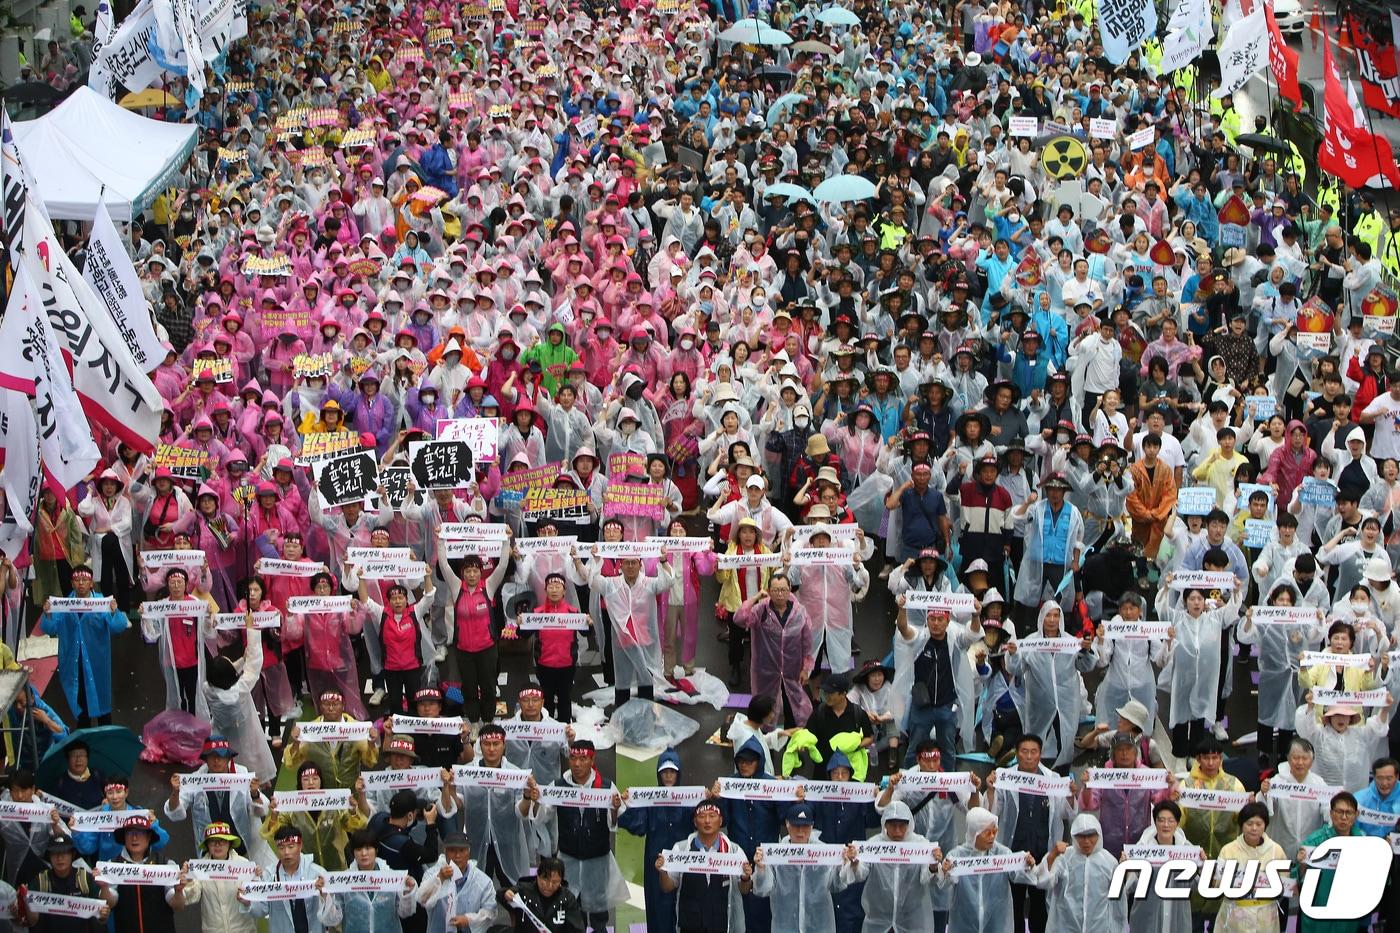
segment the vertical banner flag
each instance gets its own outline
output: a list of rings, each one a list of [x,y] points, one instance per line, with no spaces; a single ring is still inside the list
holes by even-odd
[[[1267,64],[1266,26],[1263,6],[1258,4],[1253,11],[1233,24],[1226,34],[1218,50],[1221,73],[1221,86],[1211,95],[1217,99],[1241,89],[1249,78]]]
[[[1114,66],[1123,64],[1132,50],[1140,46],[1145,39],[1155,36],[1157,28],[1157,16],[1155,0],[1099,0],[1097,7],[1098,23],[1105,55]]]
[[[1268,58],[1270,69],[1281,96],[1293,103],[1296,108],[1301,108],[1302,102],[1298,79],[1299,54],[1288,46],[1277,24],[1272,8],[1264,5],[1265,17],[1268,29],[1269,39]]]
[[[1362,188],[1376,175],[1382,175],[1400,189],[1400,169],[1396,165],[1389,141],[1383,135],[1377,135],[1358,125],[1355,112],[1337,72],[1329,41],[1324,41],[1324,128],[1322,144],[1318,156],[1319,168],[1335,175],[1350,187]]]
[[[122,242],[121,237],[112,219],[104,199],[100,199],[89,240],[87,255],[83,271],[83,279],[106,307],[134,360],[142,372],[148,373],[156,369],[166,355],[155,333],[149,309],[135,268]]]

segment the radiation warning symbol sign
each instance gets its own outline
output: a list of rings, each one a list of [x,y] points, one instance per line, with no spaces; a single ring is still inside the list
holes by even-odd
[[[1072,136],[1062,135],[1050,139],[1043,148],[1041,158],[1041,165],[1050,177],[1058,180],[1077,177],[1083,174],[1089,161],[1087,151],[1081,141]]]

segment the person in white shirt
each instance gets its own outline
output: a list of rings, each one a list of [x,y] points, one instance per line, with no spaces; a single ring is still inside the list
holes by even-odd
[[[1122,347],[1114,335],[1112,320],[1106,314],[1101,316],[1097,331],[1086,334],[1076,339],[1071,345],[1071,354],[1066,367],[1071,371],[1074,396],[1083,398],[1082,411],[1092,410],[1100,395],[1107,391],[1118,387],[1120,378],[1120,363],[1122,359]]]
[[[1363,425],[1375,425],[1370,454],[1378,460],[1400,457],[1400,373],[1388,373],[1390,382],[1388,390],[1371,401],[1361,413],[1360,420]]]

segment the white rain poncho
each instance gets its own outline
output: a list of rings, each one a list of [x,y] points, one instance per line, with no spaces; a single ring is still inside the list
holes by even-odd
[[[480,861],[486,860],[489,849],[494,847],[504,876],[514,879],[526,877],[530,864],[529,819],[520,815],[519,808],[523,793],[519,789],[487,788],[471,783],[458,783],[455,788],[461,800],[465,831],[471,842],[473,856]],[[481,767],[489,767],[479,759],[473,763]]]
[[[781,865],[756,868],[753,877],[755,895],[769,898],[774,908],[772,912],[772,933],[836,933],[834,906],[831,895],[844,890],[849,884],[840,866]],[[813,830],[810,842],[820,842],[820,832]],[[778,843],[789,843],[789,836],[783,835]]]
[[[858,861],[853,866],[849,863],[841,868],[850,883],[865,882],[861,903],[865,914],[864,931],[895,931],[899,933],[930,933],[933,929],[933,918],[925,888],[933,881],[934,876],[927,864],[868,864]],[[907,816],[907,807],[891,805],[882,817],[882,831],[871,838],[871,842],[893,842],[883,828],[883,824],[894,818]],[[910,843],[925,843],[930,840],[910,829],[902,841]]]
[[[1014,916],[1011,895],[1011,883],[1033,884],[1033,876],[1025,869],[1007,874],[975,874],[954,878],[942,872],[938,878],[939,885],[952,891],[949,912],[948,933],[1012,933]],[[975,845],[976,836],[990,826],[998,824],[998,818],[984,808],[974,807],[968,813],[966,824],[966,842],[943,854],[946,860],[978,856],[1011,854],[1011,849],[996,841],[988,850],[978,850]]]
[[[991,809],[998,822],[998,841],[1005,845],[1014,839],[1020,812],[1022,793],[996,786]],[[1053,795],[1048,798],[1049,840],[1060,840],[1076,812],[1076,798],[1066,795]],[[1049,778],[1057,775],[1042,763],[1036,772]]]
[[[1068,849],[1047,869],[1044,862],[1038,868],[1036,884],[1047,890],[1049,930],[1074,930],[1083,933],[1121,933],[1127,918],[1127,900],[1122,897],[1110,899],[1107,894],[1119,861],[1102,847],[1102,830],[1096,817],[1083,813],[1076,817],[1071,827],[1071,836],[1090,832],[1099,833],[1094,850],[1088,857],[1080,851],[1076,841],[1071,840]]]
[[[1258,694],[1258,724],[1274,729],[1292,730],[1294,713],[1303,699],[1298,684],[1298,657],[1301,652],[1313,649],[1318,640],[1317,626],[1323,619],[1319,610],[1316,619],[1304,622],[1281,624],[1255,624],[1248,616],[1237,625],[1236,638],[1240,644],[1257,644],[1259,673]],[[1272,586],[1261,605],[1273,606],[1276,594],[1282,590],[1290,591],[1293,597],[1292,606],[1302,606],[1302,595],[1291,578],[1281,579]]]
[[[952,795],[936,792],[906,790],[897,786],[894,798],[908,805],[913,816],[912,829],[947,852],[954,848],[960,824],[964,822],[971,796],[971,784],[968,789],[955,791]],[[948,911],[952,893],[946,886],[934,885],[929,888],[933,910]],[[917,773],[919,768],[908,768],[903,773]]]
[[[1153,884],[1147,884],[1145,896],[1133,900],[1129,917],[1129,930],[1133,933],[1189,933],[1193,929],[1190,899],[1164,900],[1156,895]],[[1154,845],[1159,844],[1155,826],[1149,824],[1138,839],[1138,844]],[[1189,845],[1190,843],[1182,829],[1178,828],[1168,845]]]
[[[253,630],[248,634],[244,656],[237,663],[240,675],[232,688],[222,689],[215,687],[205,680],[201,685],[213,733],[223,735],[261,782],[267,783],[276,780],[277,767],[262,731],[259,717],[251,692],[260,678],[264,658],[261,633]]]
[[[256,919],[266,919],[270,933],[297,933],[291,909],[292,901],[255,901],[248,905],[247,912]],[[305,933],[321,933],[325,930],[339,925],[341,918],[339,900],[333,896],[319,896],[306,902],[306,922]],[[271,867],[263,866],[263,881],[309,881],[324,877],[328,872],[317,863],[309,852],[302,852],[296,871],[287,872],[279,862]]]
[[[1132,698],[1146,706],[1149,722],[1156,719],[1156,674],[1152,664],[1163,664],[1166,658],[1166,639],[1112,639],[1104,638],[1095,644],[1099,667],[1107,669],[1095,695],[1095,712],[1098,723],[1113,725],[1116,721],[1116,711]],[[1114,616],[1113,622],[1121,621],[1121,616]]]
[[[1025,732],[1042,738],[1044,759],[1057,766],[1069,763],[1074,757],[1074,742],[1082,711],[1084,694],[1081,672],[1091,671],[1097,662],[1097,655],[1092,647],[1073,654],[1033,650],[1035,643],[1044,639],[1045,621],[1049,612],[1060,608],[1058,603],[1049,600],[1039,608],[1036,634],[1020,641],[1017,652],[1009,656],[1006,663],[1009,672],[1023,679],[1025,686],[1024,698],[1018,708]]]
[[[1028,606],[1036,605],[1050,596],[1050,588],[1044,585],[1043,570],[1045,549],[1046,525],[1053,524],[1048,500],[1041,499],[1030,506],[1022,516],[1016,517],[1013,509],[1013,533],[1024,540],[1025,548],[1012,597],[1016,602]],[[1065,550],[1067,560],[1072,563],[1084,544],[1085,526],[1080,512],[1067,499],[1058,520],[1069,522]],[[1066,585],[1057,598],[1067,613],[1073,598],[1074,585]]]
[[[259,831],[268,808],[268,797],[264,794],[257,803],[252,800],[249,789],[255,775],[242,765],[234,763],[233,770],[248,777],[248,786],[228,792],[229,810],[234,828],[243,842],[250,860],[263,867],[271,865],[277,860],[272,850]],[[182,821],[188,817],[192,819],[195,840],[202,840],[207,827],[212,821],[209,803],[209,793],[181,786],[177,807],[171,808],[168,798],[163,807],[165,816],[172,821]],[[193,774],[209,773],[207,762],[201,765]]]
[[[1331,796],[1343,788],[1334,787],[1331,792],[1324,795],[1324,799],[1311,801],[1290,799],[1261,793],[1258,798],[1265,806],[1271,815],[1268,825],[1269,837],[1279,844],[1286,853],[1296,855],[1304,839],[1328,822]],[[1311,787],[1328,787],[1328,783],[1310,768],[1300,779],[1293,771],[1291,764],[1286,761],[1279,764],[1278,770],[1269,780],[1299,783]]]
[[[341,933],[399,933],[402,928],[401,921],[413,915],[416,909],[416,888],[394,892],[352,892],[335,895],[339,901],[342,916]],[[376,858],[372,871],[384,871],[390,868],[383,859]],[[358,870],[357,865],[352,865],[352,870]]]
[[[140,622],[143,639],[149,644],[156,644],[160,666],[165,682],[165,709],[182,709],[177,671],[175,639],[172,638],[172,627],[185,626],[185,636],[193,635],[197,669],[194,710],[186,710],[207,721],[210,716],[205,691],[199,686],[206,683],[206,661],[215,636],[212,604],[191,594],[185,598],[208,608],[201,621],[183,620],[178,617],[156,618],[143,615]]]
[[[971,743],[974,734],[977,694],[972,666],[967,653],[968,649],[979,640],[980,634],[957,622],[950,621],[945,637],[949,640],[959,718],[958,727],[965,743]],[[894,647],[895,676],[893,681],[895,716],[897,722],[904,723],[909,710],[906,698],[911,696],[917,659],[926,647],[931,636],[927,625],[914,625],[911,620],[912,638],[906,642],[897,627],[893,636]]]
[[[659,564],[655,576],[639,575],[630,585],[620,573],[616,576],[603,576],[603,561],[595,559],[590,568],[589,585],[599,596],[602,606],[606,608],[612,627],[615,668],[615,687],[634,690],[644,686],[649,687],[662,678],[662,662],[656,597],[669,590],[673,581],[671,568],[666,564]]]
[[[1229,601],[1223,607],[1202,612],[1200,616],[1194,618],[1184,609],[1167,608],[1172,592],[1168,584],[1158,590],[1156,607],[1160,619],[1171,622],[1175,629],[1175,638],[1171,645],[1169,660],[1159,676],[1158,686],[1168,691],[1171,699],[1167,725],[1174,726],[1200,719],[1213,724],[1217,719],[1217,685],[1219,676],[1221,638],[1228,637],[1225,632],[1237,619],[1240,594],[1238,586],[1232,593]]]
[[[1351,717],[1351,723],[1344,732],[1339,732],[1327,721],[1319,722],[1312,706],[1299,706],[1295,716],[1295,732],[1312,743],[1315,750],[1315,772],[1329,785],[1345,788],[1361,788],[1367,785],[1370,775],[1370,764],[1378,754],[1377,745],[1388,733],[1388,722],[1377,713],[1364,720],[1359,712]]]

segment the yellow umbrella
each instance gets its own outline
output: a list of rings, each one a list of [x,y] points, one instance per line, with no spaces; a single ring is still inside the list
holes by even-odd
[[[130,93],[121,99],[118,105],[125,109],[134,110],[148,107],[175,106],[180,105],[180,100],[168,93],[158,88],[151,88],[143,91]]]

